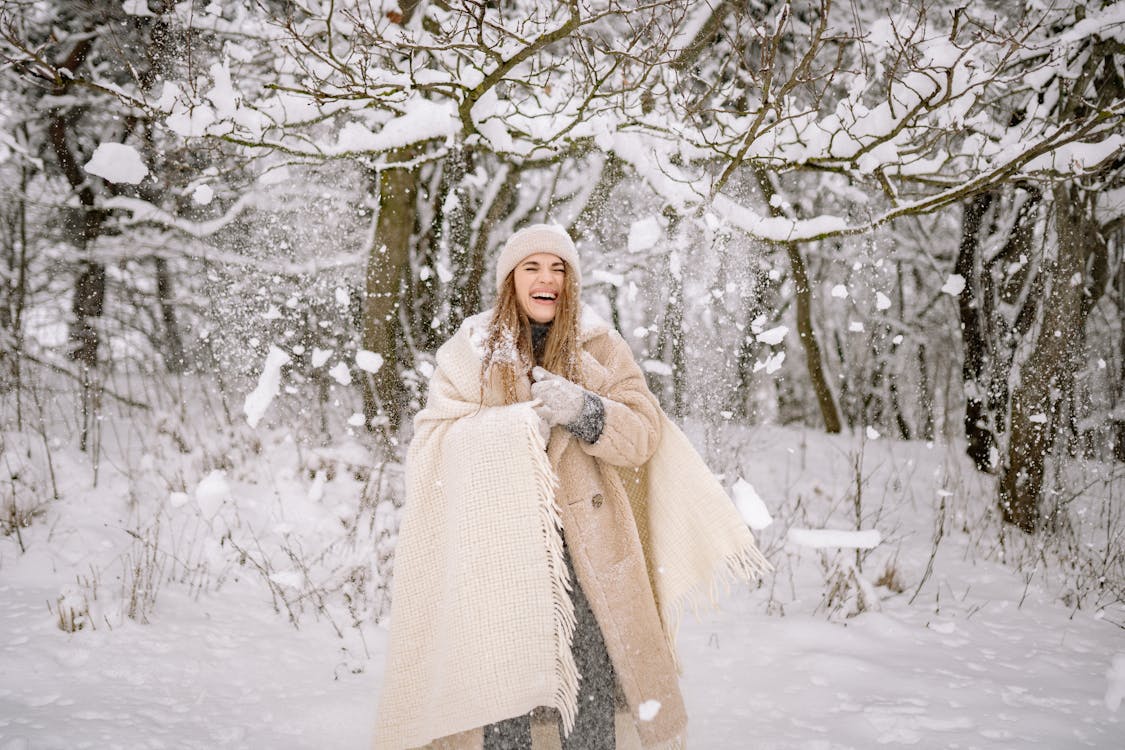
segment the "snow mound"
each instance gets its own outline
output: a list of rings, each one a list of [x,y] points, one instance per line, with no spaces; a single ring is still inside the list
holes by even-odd
[[[1116,712],[1125,698],[1125,653],[1119,653],[1114,656],[1107,674],[1108,685],[1105,695],[1105,704],[1110,711]]]
[[[874,529],[853,531],[843,530],[791,528],[788,532],[788,540],[798,546],[817,549],[826,548],[861,549],[873,549],[881,543],[881,535],[879,531]]]

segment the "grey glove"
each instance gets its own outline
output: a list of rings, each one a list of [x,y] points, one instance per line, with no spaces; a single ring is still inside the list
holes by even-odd
[[[600,397],[586,390],[564,377],[551,373],[540,367],[535,367],[531,373],[536,382],[531,387],[533,395],[539,402],[533,407],[545,422],[552,425],[561,425],[584,442],[595,443],[603,431],[605,419],[605,406]]]
[[[549,425],[567,425],[577,420],[581,416],[586,390],[565,378],[550,372],[540,367],[535,367],[531,373],[535,381],[531,386],[532,396],[541,403],[534,409]]]

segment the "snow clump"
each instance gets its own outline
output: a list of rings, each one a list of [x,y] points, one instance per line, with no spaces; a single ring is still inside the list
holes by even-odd
[[[750,483],[746,482],[743,478],[739,478],[732,488],[732,492],[736,506],[742,518],[751,529],[757,531],[765,528],[772,524],[773,520],[764,502]]]
[[[339,362],[334,367],[329,370],[329,375],[341,385],[346,386],[350,385],[352,381],[351,372],[345,363]]]
[[[643,721],[650,721],[655,718],[661,709],[661,705],[660,701],[651,699],[641,703],[638,707],[638,712],[639,718]]]
[[[289,355],[275,346],[271,346],[256,388],[246,397],[243,408],[244,413],[250,426],[255,428],[279,391],[282,367],[290,362]]]
[[[210,519],[216,516],[224,502],[231,497],[231,488],[226,479],[226,473],[221,470],[214,470],[203,479],[196,488],[195,493],[196,501],[203,516]]]
[[[770,329],[756,335],[757,341],[770,345],[775,345],[780,343],[785,337],[789,330],[787,326],[782,325]]]
[[[644,219],[631,223],[627,244],[629,252],[641,252],[652,248],[660,240],[662,229],[658,219],[654,215]]]
[[[946,281],[941,289],[942,292],[953,296],[959,296],[964,289],[966,284],[964,277],[958,274],[951,274]]]
[[[85,171],[113,183],[138,184],[148,175],[149,171],[136,149],[129,145],[109,142],[98,145],[91,158],[84,166]]]
[[[383,357],[378,353],[361,349],[356,354],[355,358],[357,366],[361,369],[372,374],[377,373],[383,365],[384,361]]]

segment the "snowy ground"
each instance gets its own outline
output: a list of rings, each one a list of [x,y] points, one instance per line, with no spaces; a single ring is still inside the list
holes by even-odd
[[[945,748],[1125,748],[1125,632],[1123,603],[1087,595],[1079,609],[1062,595],[1075,587],[1047,557],[1039,570],[1012,561],[1000,563],[983,487],[952,451],[936,446],[762,428],[698,437],[718,470],[736,471],[753,485],[774,514],[775,524],[759,536],[780,572],[762,588],[729,591],[720,611],[686,615],[679,633],[692,748],[867,748],[879,745]],[[0,748],[363,748],[369,745],[387,632],[377,625],[345,629],[341,639],[329,622],[306,613],[297,629],[273,610],[271,592],[259,576],[235,567],[217,590],[193,591],[188,583],[164,583],[146,625],[121,617],[110,564],[135,542],[122,531],[132,507],[122,497],[137,488],[105,467],[96,490],[81,457],[61,450],[55,457],[63,495],[21,532],[25,553],[13,535],[0,539]],[[879,529],[884,542],[863,561],[862,579],[874,583],[891,566],[902,585],[876,588],[880,609],[847,617],[855,597],[825,607],[825,574],[855,555],[798,548],[784,541],[787,527],[854,529],[854,461],[863,450],[861,527]],[[297,533],[314,512],[292,513],[301,503],[335,508],[357,492],[357,484],[343,477],[310,481],[302,472],[277,472],[283,450],[266,448],[259,460],[271,465],[255,485],[247,468],[231,478],[244,518],[253,517],[253,506],[285,502]],[[90,592],[88,578],[101,578],[93,628],[65,634],[56,624],[59,592]],[[947,512],[933,567],[912,604],[934,546],[935,515],[944,499]],[[197,465],[197,475],[183,478],[192,494],[209,474]]]

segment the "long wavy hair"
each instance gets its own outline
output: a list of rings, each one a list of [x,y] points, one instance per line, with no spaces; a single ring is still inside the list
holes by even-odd
[[[546,339],[542,361],[536,363],[533,351],[530,319],[520,306],[516,294],[513,271],[509,273],[501,287],[487,333],[481,370],[482,402],[485,384],[493,374],[499,378],[505,404],[517,403],[516,382],[522,376],[529,376],[532,368],[537,364],[578,384],[583,384],[578,346],[579,292],[575,278],[567,267],[563,289],[556,306],[556,314]]]

